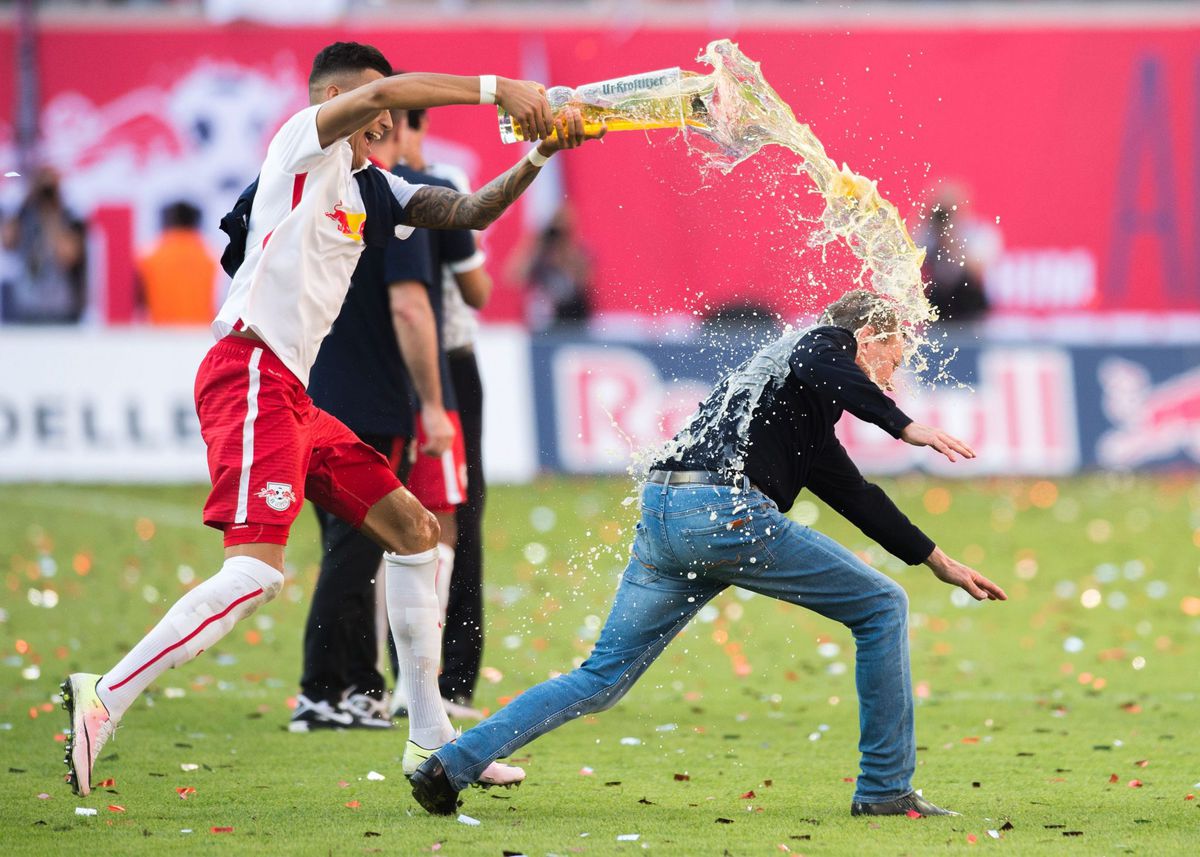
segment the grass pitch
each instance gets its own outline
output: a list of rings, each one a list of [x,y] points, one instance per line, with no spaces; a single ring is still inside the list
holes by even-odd
[[[195,662],[165,676],[132,710],[97,766],[96,779],[114,782],[82,800],[61,782],[64,715],[54,702],[58,682],[70,670],[102,671],[114,662],[188,585],[216,571],[222,557],[218,537],[198,524],[203,488],[0,486],[0,546],[4,562],[0,605],[0,840],[4,854],[155,854],[174,853],[528,855],[917,854],[988,851],[1015,854],[1195,854],[1200,821],[1200,753],[1196,745],[1200,651],[1200,493],[1189,478],[1088,477],[1076,480],[948,483],[918,477],[886,484],[898,501],[945,549],[1002,583],[1012,598],[1007,604],[969,604],[922,568],[901,567],[818,503],[799,503],[795,514],[861,552],[900,581],[910,593],[919,754],[916,782],[933,801],[964,813],[956,819],[851,819],[848,812],[858,754],[852,642],[845,629],[797,608],[730,590],[713,601],[615,710],[568,725],[518,752],[530,778],[519,790],[467,793],[463,812],[479,824],[427,816],[411,799],[399,766],[404,732],[293,735],[284,731],[300,668],[300,638],[319,553],[312,513],[303,513],[290,548],[291,576],[283,594]],[[529,487],[492,489],[488,518],[486,670],[476,701],[488,709],[585,656],[607,611],[635,512],[619,502],[632,491],[625,480],[546,480]]]

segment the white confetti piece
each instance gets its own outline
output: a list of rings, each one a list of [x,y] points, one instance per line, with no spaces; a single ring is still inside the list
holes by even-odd
[[[669,732],[674,731],[678,729],[678,725],[675,723],[666,723],[668,724],[663,724],[656,727],[656,732]]]
[[[994,839],[1000,839],[1000,835],[998,830],[991,829],[987,830],[987,835]]]
[[[625,737],[620,739],[620,744],[628,746],[636,746],[642,743],[640,739],[635,737]]]
[[[13,171],[7,171],[4,175],[5,178],[14,178],[22,176],[19,172]]]
[[[640,838],[640,834],[633,833],[635,834],[621,834],[616,837],[617,841],[636,841]]]
[[[180,832],[182,834],[190,834],[194,831],[191,829],[181,829]]]
[[[581,776],[590,776],[594,774],[594,769],[588,766],[583,766],[579,772]]]
[[[371,781],[383,781],[387,778],[385,776],[375,771],[371,771],[367,774],[366,778]]]
[[[163,692],[166,699],[176,699],[183,698],[186,694],[185,690],[181,688],[167,687]]]
[[[93,816],[97,815],[98,809],[86,807],[75,807],[75,814],[79,816]]]
[[[182,763],[180,766],[181,770],[185,772],[190,772],[198,770],[200,766],[198,764],[190,763]]]
[[[464,814],[460,814],[457,819],[459,823],[470,826],[478,826],[482,823],[480,821]]]

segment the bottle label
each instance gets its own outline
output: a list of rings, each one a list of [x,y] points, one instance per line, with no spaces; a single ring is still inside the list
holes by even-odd
[[[584,85],[577,89],[580,100],[586,103],[594,103],[616,99],[632,94],[660,90],[677,83],[680,78],[680,69],[676,67],[656,71],[637,74]]]

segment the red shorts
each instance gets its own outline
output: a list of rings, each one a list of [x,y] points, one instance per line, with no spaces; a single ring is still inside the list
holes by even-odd
[[[286,544],[290,528],[306,498],[358,528],[372,505],[401,485],[385,457],[360,440],[343,423],[315,406],[301,383],[263,343],[241,337],[229,336],[214,344],[200,365],[195,384],[196,408],[207,453],[212,489],[204,509],[204,524],[224,530],[226,546],[249,543]]]
[[[430,456],[419,452],[427,440],[420,413],[416,415],[416,440],[412,448],[411,458],[412,466],[406,481],[406,487],[425,508],[434,513],[447,514],[455,511],[456,506],[465,502],[467,477],[465,449],[460,418],[456,411],[448,411],[448,416],[455,427],[455,436],[450,449],[438,456]]]

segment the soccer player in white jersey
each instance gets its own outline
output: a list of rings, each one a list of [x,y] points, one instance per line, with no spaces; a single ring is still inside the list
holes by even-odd
[[[305,497],[356,526],[385,549],[388,614],[397,643],[439,658],[440,636],[426,632],[439,613],[435,587],[437,520],[402,487],[384,458],[333,417],[315,407],[305,392],[309,369],[342,304],[363,245],[414,227],[484,229],[524,191],[556,150],[580,146],[587,137],[577,110],[553,117],[542,85],[492,76],[469,77],[423,73],[391,76],[391,66],[375,47],[337,42],[317,54],[309,80],[310,106],[288,120],[269,144],[250,218],[246,254],[212,329],[218,340],[199,367],[194,394],[213,487],[204,510],[205,523],[224,532],[225,561],[219,572],[185,594],[129,653],[103,674],[74,673],[63,684],[64,705],[71,719],[66,761],[74,791],[87,796],[97,755],[137,696],[168,668],[180,666],[218,642],[231,628],[281,591],[288,533]],[[472,103],[501,105],[540,143],[512,168],[474,194],[410,184],[367,164],[372,144],[392,125],[388,110]],[[444,741],[454,736],[433,681],[411,691],[432,696],[415,704],[439,722]],[[484,784],[509,784],[524,778],[521,769],[500,765],[479,779]],[[368,215],[364,197],[378,198],[380,189],[391,194]]]

